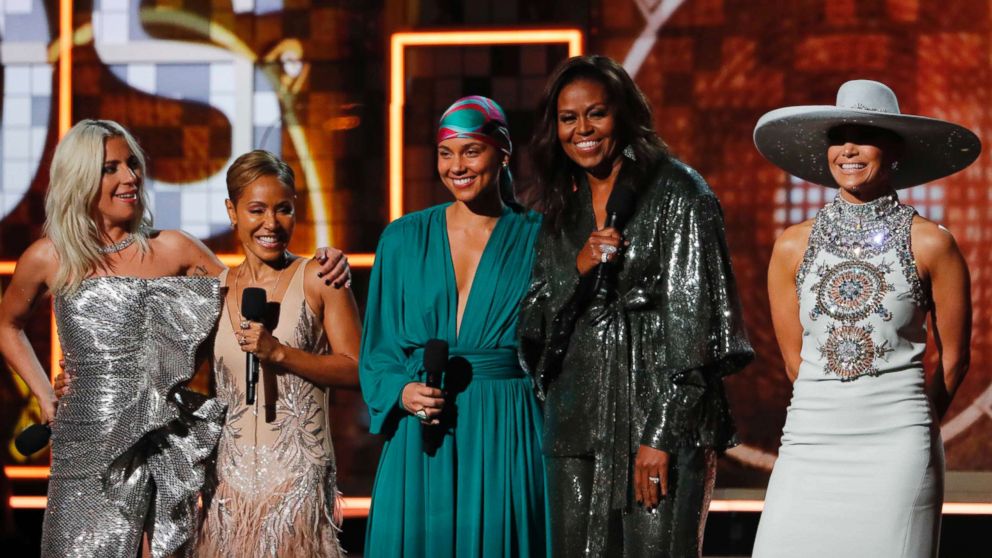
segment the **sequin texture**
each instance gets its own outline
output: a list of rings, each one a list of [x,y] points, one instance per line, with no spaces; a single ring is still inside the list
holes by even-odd
[[[186,277],[147,279],[128,277],[98,277],[84,280],[74,292],[57,294],[54,305],[66,369],[73,379],[60,403],[52,434],[52,466],[42,540],[42,556],[131,558],[136,555],[147,524],[153,557],[187,554],[197,526],[196,500],[204,481],[206,464],[219,436],[224,408],[219,401],[201,396],[182,387],[193,375],[196,350],[215,326],[221,304],[217,279]]]
[[[754,357],[744,329],[718,201],[699,174],[676,160],[665,159],[641,185],[622,167],[615,187],[630,187],[639,193],[636,210],[622,232],[630,243],[610,279],[609,295],[584,299],[585,284],[577,275],[574,258],[595,226],[589,187],[583,179],[567,203],[560,230],[554,230],[547,219],[538,242],[531,289],[523,304],[519,329],[522,357],[545,401],[544,451],[548,459],[553,540],[576,521],[572,514],[584,514],[586,530],[570,548],[558,551],[567,556],[604,556],[621,529],[624,544],[645,550],[645,555],[695,556],[698,543],[693,519],[701,521],[707,473],[703,463],[704,448],[724,449],[736,443],[722,378],[741,369]],[[637,523],[624,530],[612,518],[634,512],[630,495],[633,458],[641,444],[668,451],[679,474],[658,514],[667,519],[649,529]],[[551,469],[564,458],[587,457],[589,466],[587,498],[562,494],[577,488],[552,484],[575,482],[575,475]],[[555,506],[570,499],[588,500],[588,514],[572,505]]]

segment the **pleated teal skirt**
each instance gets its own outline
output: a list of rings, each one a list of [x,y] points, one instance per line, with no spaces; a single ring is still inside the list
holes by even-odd
[[[475,372],[464,390],[454,396],[450,428],[427,450],[419,420],[409,415],[400,418],[394,432],[384,446],[374,484],[364,554],[372,558],[403,557],[409,558],[538,557],[549,556],[544,469],[541,447],[542,415],[529,380],[519,368]]]

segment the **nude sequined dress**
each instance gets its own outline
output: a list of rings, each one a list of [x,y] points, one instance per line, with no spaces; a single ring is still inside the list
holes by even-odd
[[[52,429],[52,463],[40,554],[45,557],[132,558],[138,554],[143,531],[148,530],[153,557],[185,554],[196,531],[196,501],[205,476],[205,463],[216,446],[224,409],[217,400],[205,398],[182,387],[193,376],[195,352],[215,326],[221,302],[218,280],[212,278],[166,277],[151,279],[111,276],[86,279],[75,291],[56,295],[54,306],[67,371],[73,379],[60,403]]]
[[[937,556],[943,489],[944,464],[942,442],[924,391],[923,356],[927,337],[925,316],[932,305],[918,275],[910,244],[914,209],[899,203],[895,194],[864,204],[851,204],[839,198],[818,213],[797,278],[803,336],[800,367],[786,421],[779,456],[771,476],[753,553],[756,558],[801,557],[931,558]]]
[[[233,329],[240,320],[239,310],[225,303],[215,343],[215,371],[218,397],[228,405],[227,417],[218,449],[216,473],[217,485],[207,510],[197,555],[209,557],[336,557],[342,555],[337,539],[337,529],[331,520],[337,492],[327,390],[289,372],[262,364],[255,405],[247,406],[245,399],[245,353],[240,350]],[[283,344],[316,354],[328,353],[329,347],[321,321],[305,301],[303,285],[305,261],[301,261],[294,268],[286,271],[294,274],[279,306],[277,326],[271,331]],[[222,283],[228,275],[226,271],[221,276]]]

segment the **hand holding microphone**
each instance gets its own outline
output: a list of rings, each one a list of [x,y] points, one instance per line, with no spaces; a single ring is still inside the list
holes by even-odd
[[[259,377],[259,360],[254,351],[256,347],[255,339],[250,340],[243,332],[240,337],[239,342],[246,353],[246,403],[252,406],[255,402],[257,385]],[[260,322],[264,320],[267,301],[265,290],[257,287],[248,287],[243,290],[241,308],[241,314],[245,320],[252,322]]]
[[[636,208],[636,195],[634,191],[624,186],[616,185],[611,192],[606,205],[607,217],[603,229],[592,232],[589,238],[577,256],[576,265],[580,275],[585,275],[595,268],[595,278],[593,292],[598,291],[605,280],[610,264],[616,260],[624,242],[620,232],[633,213]]]
[[[445,403],[441,388],[443,381],[443,372],[448,362],[448,343],[442,340],[432,339],[425,344],[423,362],[426,375],[425,383],[411,382],[404,387],[401,397],[402,407],[426,424],[439,424],[438,417],[441,413]]]

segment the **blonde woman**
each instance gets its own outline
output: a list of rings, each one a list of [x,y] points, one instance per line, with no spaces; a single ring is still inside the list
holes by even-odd
[[[42,538],[41,556],[134,557],[147,533],[145,552],[157,557],[185,552],[195,528],[197,494],[204,478],[203,462],[217,444],[224,406],[183,388],[194,372],[194,354],[215,326],[221,303],[220,285],[215,278],[225,267],[202,243],[179,231],[153,231],[147,209],[144,156],[133,137],[119,123],[103,120],[85,120],[75,125],[58,145],[51,166],[44,237],[32,244],[19,260],[6,295],[0,305],[0,351],[39,399],[43,421],[52,425],[52,465]],[[46,374],[23,330],[35,304],[47,293],[54,294],[54,308],[67,369],[73,379],[56,411],[56,398]]]

